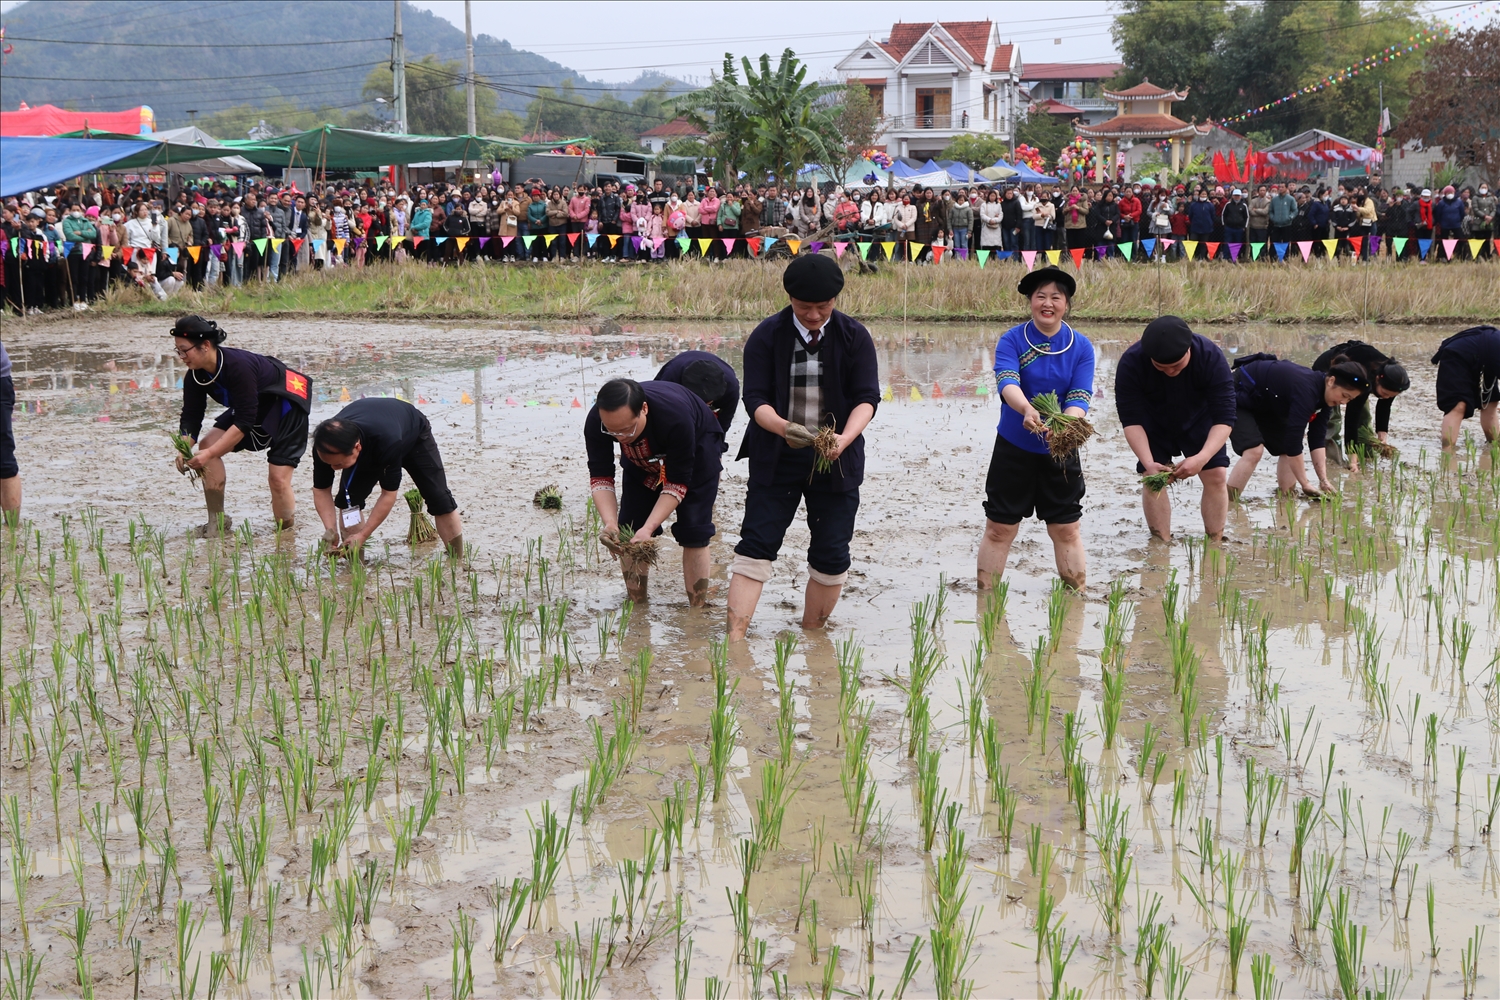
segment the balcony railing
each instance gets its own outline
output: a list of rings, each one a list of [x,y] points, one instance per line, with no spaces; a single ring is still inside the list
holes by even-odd
[[[982,124],[982,120],[975,118],[966,112],[954,115],[949,113],[890,116],[884,121],[886,131],[921,129],[946,130],[968,130],[975,125]]]

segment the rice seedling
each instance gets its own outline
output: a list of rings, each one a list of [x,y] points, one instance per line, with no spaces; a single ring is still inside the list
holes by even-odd
[[[794,767],[789,767],[779,762],[764,761],[761,768],[761,796],[756,800],[752,817],[752,829],[757,842],[763,850],[780,850],[786,809],[797,788],[796,781],[801,769],[800,763]]]
[[[638,730],[651,668],[654,661],[654,655],[648,646],[640,650],[631,666],[627,668],[626,674],[629,696],[629,725],[632,730]]]
[[[1330,935],[1339,985],[1345,1000],[1358,1000],[1364,948],[1367,930],[1364,926],[1355,924],[1349,917],[1350,900],[1347,890],[1340,886],[1333,907],[1330,924]]]
[[[622,558],[630,561],[640,566],[649,567],[655,566],[659,555],[657,541],[654,537],[638,538],[632,525],[621,525],[619,529],[619,547]],[[622,610],[622,622],[626,618]]]
[[[1032,398],[1031,403],[1041,416],[1048,429],[1048,440],[1049,452],[1055,460],[1063,460],[1077,451],[1093,435],[1093,426],[1087,418],[1064,413],[1055,392],[1046,392]]]
[[[732,701],[738,688],[739,679],[729,682],[727,644],[723,639],[715,639],[711,646],[710,660],[714,690],[714,702],[709,721],[709,768],[712,778],[712,802],[719,802],[725,777],[732,759],[739,730],[738,716]]]
[[[175,433],[169,433],[169,437],[178,456],[182,463],[182,473],[187,477],[190,484],[201,488],[202,475],[199,471],[185,465],[194,458],[194,443],[191,438]]]
[[[1031,670],[1022,680],[1022,684],[1027,706],[1027,735],[1034,735],[1036,723],[1041,720],[1045,726],[1047,714],[1046,710],[1050,702],[1050,681],[1053,673],[1049,672],[1043,677],[1043,671],[1048,661],[1046,640],[1039,636],[1031,654]]]
[[[1290,859],[1289,873],[1295,875],[1300,871],[1305,846],[1315,818],[1315,805],[1311,797],[1301,797],[1294,806],[1294,841]]]
[[[1251,973],[1255,1000],[1279,1000],[1282,994],[1282,988],[1275,975],[1276,967],[1269,954],[1262,953],[1251,957]]]
[[[1175,468],[1175,464],[1163,470],[1141,476],[1140,481],[1143,488],[1155,494],[1159,494],[1170,486],[1174,484],[1173,473]]]
[[[541,807],[541,820],[540,825],[533,823],[531,831],[532,855],[532,876],[530,881],[532,906],[527,928],[534,927],[544,901],[553,891],[563,858],[571,839],[571,829],[576,803],[571,804],[565,821],[559,822],[558,815],[552,808],[550,801],[544,800]]]
[[[573,934],[561,941],[553,942],[560,983],[560,993],[564,1000],[594,1000],[602,984],[604,964],[600,951],[603,937],[603,921],[597,920],[591,922],[589,934],[585,935],[575,920]]]
[[[1457,746],[1453,748],[1455,764],[1455,806],[1461,805],[1462,799],[1462,779],[1466,764],[1467,748],[1462,746]]]
[[[402,493],[408,506],[410,515],[407,537],[408,544],[421,544],[432,540],[438,536],[432,518],[423,510],[423,499],[419,490],[414,487]]]
[[[1103,691],[1103,702],[1096,711],[1103,738],[1103,745],[1106,750],[1112,749],[1118,728],[1120,716],[1124,704],[1125,674],[1123,665],[1112,671],[1106,666],[1101,668],[1101,683]]]
[[[1429,954],[1435,960],[1439,954],[1435,929],[1436,903],[1436,892],[1432,881],[1429,877],[1426,885],[1425,896],[1427,916],[1427,922],[1429,933]]]
[[[1251,923],[1245,914],[1233,911],[1231,907],[1226,933],[1228,956],[1228,965],[1230,973],[1230,989],[1232,993],[1238,993],[1238,976],[1246,944],[1248,940]]]
[[[1163,975],[1164,996],[1170,1000],[1183,1000],[1187,995],[1188,984],[1192,976],[1192,972],[1184,961],[1176,945],[1166,945],[1166,962]]]
[[[674,952],[674,983],[676,1000],[686,1000],[693,948],[693,938],[690,936],[684,939],[679,935]]]
[[[563,506],[562,490],[555,484],[547,484],[537,490],[533,497],[533,504],[544,510],[561,510]]]
[[[1463,984],[1463,995],[1466,1000],[1475,996],[1477,992],[1477,983],[1479,976],[1479,962],[1485,930],[1484,926],[1476,926],[1473,934],[1467,939],[1461,955],[1460,968]]]

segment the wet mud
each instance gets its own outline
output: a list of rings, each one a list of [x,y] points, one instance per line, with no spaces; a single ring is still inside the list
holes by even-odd
[[[276,536],[260,457],[231,456],[226,513],[245,526],[226,542],[188,544],[183,531],[202,520],[201,495],[170,468],[183,371],[159,322],[88,322],[35,334],[7,321],[29,528],[5,535],[0,637],[5,687],[3,946],[17,976],[27,955],[40,958],[36,996],[186,995],[263,996],[878,996],[1249,995],[1257,955],[1287,996],[1340,996],[1352,965],[1332,913],[1368,934],[1352,973],[1361,988],[1408,996],[1500,995],[1499,871],[1488,826],[1499,798],[1500,501],[1493,457],[1474,445],[1440,456],[1430,354],[1445,329],[1221,327],[1210,334],[1230,352],[1269,350],[1305,363],[1336,340],[1361,335],[1408,363],[1414,382],[1392,416],[1399,460],[1332,472],[1342,494],[1331,504],[1277,501],[1271,463],[1262,463],[1219,546],[1201,542],[1195,483],[1172,488],[1174,542],[1147,538],[1133,461],[1112,409],[1113,362],[1139,331],[1089,327],[1100,354],[1094,437],[1083,451],[1088,587],[1058,594],[1045,526],[1026,522],[1012,552],[1003,605],[973,584],[985,476],[999,411],[989,367],[1000,328],[875,328],[886,398],[871,426],[851,578],[825,632],[800,630],[807,527],[794,522],[745,643],[720,652],[727,574],[745,498],[745,464],[725,461],[706,608],[690,607],[670,537],[649,577],[649,603],[626,607],[624,582],[589,519],[581,424],[593,394],[609,377],[647,378],[678,349],[712,349],[736,366],[749,326],[509,329],[238,320],[230,344],[275,354],[315,379],[314,422],[361,395],[400,395],[430,416],[473,553],[463,566],[407,544],[400,514],[377,533],[361,569],[316,559],[309,460],[295,473],[296,529]],[[550,893],[525,905],[499,959],[493,949],[515,879],[535,880],[544,802],[568,825]],[[715,801],[710,730],[727,703],[739,722]],[[845,788],[864,719],[869,799],[860,824]],[[764,833],[767,773],[791,778],[777,839]],[[611,733],[634,746],[594,802]],[[562,486],[561,512],[532,503],[547,483]],[[932,667],[914,699],[914,667]],[[94,921],[78,947],[79,910]]]

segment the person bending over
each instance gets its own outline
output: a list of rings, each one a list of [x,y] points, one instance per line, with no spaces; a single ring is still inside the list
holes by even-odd
[[[1437,406],[1444,414],[1441,431],[1443,448],[1456,447],[1463,421],[1477,412],[1485,439],[1491,442],[1500,440],[1500,383],[1500,329],[1484,325],[1464,330],[1446,339],[1430,361],[1438,366],[1436,385]]]
[[[601,540],[620,560],[629,599],[640,603],[648,598],[648,564],[630,555],[620,544],[620,527],[628,525],[636,536],[649,539],[662,532],[665,521],[675,513],[673,535],[683,550],[683,576],[690,605],[698,607],[706,603],[711,566],[708,545],[716,530],[712,517],[719,484],[724,433],[708,404],[687,388],[671,382],[616,379],[604,384],[585,419],[584,430],[591,493],[602,522]],[[617,443],[621,452],[623,499],[616,496],[614,450]]]
[[[1327,375],[1262,352],[1236,361],[1234,368],[1237,400],[1236,421],[1229,440],[1239,458],[1229,477],[1230,498],[1239,498],[1265,452],[1278,456],[1277,489],[1285,496],[1298,485],[1311,497],[1333,489],[1327,478],[1326,435],[1332,407],[1342,405],[1371,387],[1366,368],[1341,356],[1334,359]],[[1316,489],[1310,484],[1303,458],[1304,436],[1318,480]]]
[[[409,474],[434,519],[436,530],[450,555],[463,556],[462,524],[455,500],[448,487],[444,466],[427,417],[406,401],[392,398],[367,398],[352,402],[335,416],[320,423],[313,434],[313,498],[330,548],[360,548],[387,518],[399,497],[403,471]],[[364,507],[377,482],[382,491],[367,517]],[[341,472],[338,492],[333,491],[334,471]]]
[[[1150,475],[1170,469],[1175,482],[1197,477],[1202,485],[1201,512],[1205,535],[1221,540],[1228,510],[1227,474],[1229,461],[1225,446],[1236,419],[1236,399],[1233,375],[1219,346],[1191,330],[1185,321],[1175,316],[1162,316],[1147,325],[1140,340],[1120,355],[1115,380],[1116,407],[1127,442],[1137,458],[1137,472]],[[1171,540],[1171,504],[1166,490],[1155,491],[1142,485],[1142,503],[1148,527],[1154,537]]]
[[[183,400],[179,423],[180,434],[198,445],[192,458],[177,457],[178,470],[200,472],[209,521],[193,531],[197,537],[210,537],[227,531],[232,523],[223,513],[228,475],[222,457],[232,452],[266,451],[273,516],[279,529],[291,528],[296,504],[290,480],[307,447],[312,380],[273,357],[221,346],[228,335],[215,322],[192,314],[178,319],[171,330],[176,354],[188,369],[183,380]],[[199,437],[209,398],[224,406],[209,432]]]

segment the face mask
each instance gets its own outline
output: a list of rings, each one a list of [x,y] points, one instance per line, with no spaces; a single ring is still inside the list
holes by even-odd
[[[1449,193],[1444,195],[1445,200],[1452,200],[1455,198],[1455,194]]]

